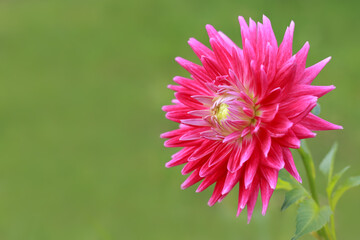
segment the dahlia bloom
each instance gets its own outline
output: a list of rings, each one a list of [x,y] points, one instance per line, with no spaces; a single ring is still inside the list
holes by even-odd
[[[292,50],[294,22],[287,28],[282,42],[279,47],[268,17],[263,16],[263,23],[255,23],[251,18],[248,26],[243,17],[239,17],[243,50],[223,33],[216,30],[210,25],[206,26],[212,50],[193,38],[187,41],[201,62],[202,66],[179,57],[175,60],[191,74],[190,78],[175,76],[174,80],[178,85],[169,85],[169,88],[175,91],[174,105],[169,105],[162,108],[166,113],[166,118],[179,123],[179,129],[162,134],[161,137],[170,139],[163,144],[167,147],[182,147],[184,148],[172,156],[172,160],[165,164],[167,168],[185,164],[181,172],[185,175],[191,173],[181,186],[183,190],[202,180],[196,192],[200,192],[215,183],[213,193],[208,203],[211,206],[220,201],[238,184],[239,188],[238,207],[237,216],[247,206],[249,222],[260,190],[262,201],[262,215],[266,213],[269,201],[277,184],[279,170],[285,168],[297,181],[302,182],[289,148],[300,148],[300,139],[316,137],[312,131],[342,129],[342,127],[326,121],[312,114],[311,110],[316,106],[318,98],[333,90],[334,86],[314,86],[310,84],[331,58],[327,58],[310,67],[305,68],[309,45],[308,41],[294,56]]]

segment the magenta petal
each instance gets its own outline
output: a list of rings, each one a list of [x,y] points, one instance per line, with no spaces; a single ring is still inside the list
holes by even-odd
[[[273,104],[271,105],[267,105],[263,107],[260,108],[261,116],[260,115],[262,122],[269,122],[273,120],[278,112],[279,108],[279,104]]]
[[[315,96],[319,98],[323,96],[336,88],[332,85],[328,86],[321,86],[303,85],[299,85],[298,88],[293,90],[292,96],[296,96],[294,97],[306,95],[311,95]]]
[[[260,169],[262,170],[261,171],[263,176],[266,180],[272,189],[275,189],[276,187],[278,176],[278,170],[272,168],[264,167]]]
[[[265,157],[267,157],[271,146],[271,138],[269,134],[265,129],[263,130],[261,129],[258,134],[258,138],[261,145],[262,152],[263,152]]]
[[[294,29],[295,25],[293,21],[291,21],[290,25],[287,29],[284,36],[283,40],[279,47],[277,61],[279,66],[280,66],[286,62],[292,55],[292,49],[293,37]]]
[[[198,118],[196,119],[185,119],[181,120],[181,123],[193,126],[210,126],[209,122],[205,121],[204,119]]]
[[[202,56],[205,56],[209,58],[213,58],[215,57],[213,52],[207,47],[205,45],[198,41],[194,38],[190,38],[188,42],[188,43],[191,47],[195,53],[198,57],[200,60]]]
[[[234,146],[233,151],[229,158],[229,160],[227,166],[228,171],[232,172],[233,173],[239,170],[241,166],[240,163],[241,147],[237,146]]]
[[[225,143],[234,141],[235,140],[239,139],[242,134],[243,133],[239,131],[235,131],[237,132],[234,132],[224,138],[223,142]]]
[[[236,171],[238,172],[228,172],[226,177],[225,181],[221,194],[224,195],[230,192],[235,185],[239,182],[240,175],[241,175],[240,171]]]
[[[273,143],[272,146],[272,147],[269,153],[269,156],[262,162],[264,166],[267,166],[273,169],[275,169],[279,170],[283,168],[285,164],[283,157],[282,148],[277,143]]]
[[[301,80],[300,79],[300,83],[305,84],[311,84],[312,82],[315,78],[329,61],[331,60],[331,57],[329,57],[319,62],[312,66],[305,69],[304,74]]]
[[[296,75],[297,75],[295,79],[296,83],[301,77],[303,72],[304,72],[306,64],[306,61],[308,53],[310,46],[308,42],[307,41],[304,45],[295,56],[295,61],[297,66],[296,71]]]
[[[313,132],[302,125],[301,124],[297,124],[293,126],[292,129],[294,133],[297,137],[297,138],[301,139],[312,138],[316,136],[316,133],[313,133]]]
[[[203,191],[218,180],[218,178],[224,175],[225,174],[221,171],[218,171],[213,174],[204,178],[204,179],[197,189],[196,192],[200,192]]]
[[[256,140],[253,138],[249,139],[251,140],[245,140],[243,141],[241,154],[240,161],[240,167],[250,158],[253,153],[254,149],[256,145]]]
[[[257,183],[255,184],[252,190],[251,196],[250,196],[247,204],[247,208],[248,216],[247,223],[249,224],[251,220],[252,215],[254,208],[255,207],[259,192],[259,184]]]
[[[266,129],[272,133],[286,133],[290,127],[291,128],[293,125],[293,124],[286,116],[279,114],[277,114],[275,118],[274,118],[272,122],[266,124]]]
[[[314,131],[321,130],[334,130],[343,129],[343,127],[329,122],[325,120],[318,117],[311,113],[309,113],[307,117],[305,117],[303,121],[301,123],[303,126],[311,130],[316,130]]]
[[[199,169],[195,170],[181,185],[181,189],[185,189],[195,184],[201,180],[203,179],[199,176]]]
[[[229,145],[221,145],[221,148],[217,148],[213,153],[212,155],[209,159],[209,166],[215,165],[216,164],[226,159],[229,155],[233,149],[233,146]]]
[[[259,154],[254,155],[247,163],[245,167],[244,185],[246,189],[251,185],[257,172],[260,160],[260,158]]]
[[[267,210],[270,199],[274,191],[274,188],[273,190],[265,179],[261,178],[260,184],[261,194],[262,201],[263,205],[262,210],[262,215],[266,215],[265,214]]]
[[[295,179],[301,183],[302,181],[302,180],[296,168],[291,152],[288,148],[283,148],[284,158],[285,164],[285,168]]]
[[[281,146],[290,148],[294,148],[296,149],[300,148],[300,143],[301,145],[300,139],[297,138],[297,137],[291,129],[290,128],[286,135],[280,138],[276,138],[276,142],[278,142]]]
[[[208,202],[209,207],[210,206],[213,206],[223,195],[222,196],[221,191],[223,187],[224,182],[224,178],[220,178],[218,182],[216,184],[212,195]]]

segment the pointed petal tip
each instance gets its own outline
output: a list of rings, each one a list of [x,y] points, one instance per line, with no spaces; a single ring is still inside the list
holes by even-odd
[[[212,31],[216,29],[210,24],[206,24],[206,26],[205,27],[207,31]]]
[[[262,214],[264,217],[266,214],[268,205],[264,205],[262,209],[261,215]]]
[[[289,27],[289,28],[294,29],[295,25],[295,24],[293,20],[291,20]]]
[[[196,39],[192,37],[190,37],[188,41],[189,44],[195,41],[196,41]]]
[[[236,216],[236,217],[240,217],[239,216],[243,209],[244,208],[240,206],[237,211]]]
[[[223,195],[228,194],[231,190],[231,188],[229,187],[227,187],[223,189],[221,193]]]
[[[299,183],[302,183],[302,180],[300,176],[299,176],[297,180]]]
[[[252,214],[248,214],[247,223],[248,224],[250,224],[252,216]]]
[[[238,16],[238,20],[241,21],[242,21],[246,22],[243,16]]]
[[[164,105],[163,107],[162,105],[161,110],[166,112],[166,109],[165,111],[166,107]]]
[[[269,185],[271,189],[275,190],[276,188],[276,182],[275,185],[272,181],[271,183],[268,182]]]
[[[332,130],[343,130],[343,126],[339,125],[333,124],[333,126]]]

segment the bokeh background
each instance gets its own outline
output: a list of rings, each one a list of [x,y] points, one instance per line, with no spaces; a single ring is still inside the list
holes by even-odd
[[[165,119],[160,106],[170,103],[173,93],[166,88],[175,75],[189,76],[174,62],[174,57],[179,56],[197,61],[186,41],[190,36],[208,44],[204,25],[210,23],[240,44],[240,32],[237,20],[238,14],[260,21],[263,13],[269,16],[279,42],[291,20],[295,20],[294,50],[298,50],[308,40],[311,46],[307,66],[311,65],[331,55],[333,59],[313,83],[320,85],[336,85],[337,89],[321,99],[322,111],[321,116],[344,127],[344,131],[324,132],[308,142],[318,165],[334,141],[339,141],[336,170],[351,164],[350,175],[358,175],[360,171],[359,151],[360,139],[360,87],[359,74],[360,36],[359,1],[319,1],[307,0],[297,1],[273,0],[253,1],[135,0],[131,1],[117,0],[1,0],[0,5],[0,240],[49,240],[180,239],[197,239],[289,240],[295,231],[295,206],[284,212],[279,212],[285,193],[276,191],[271,201],[267,215],[262,218],[258,204],[250,224],[246,224],[246,213],[236,219],[236,191],[222,202],[211,208],[206,205],[212,189],[195,195],[196,186],[182,192],[180,185],[186,178],[179,173],[181,168],[165,169],[164,164],[176,150],[164,148],[158,134],[175,128],[176,124]],[[336,215],[338,239],[357,239],[359,235],[359,207],[360,188],[347,192],[339,203]],[[296,152],[294,152],[300,171],[304,172]],[[319,174],[319,187],[324,182]]]

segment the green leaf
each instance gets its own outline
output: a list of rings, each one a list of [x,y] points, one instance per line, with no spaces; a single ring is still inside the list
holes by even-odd
[[[342,176],[350,167],[351,166],[347,166],[338,173],[333,176],[329,184],[328,185],[326,190],[327,192],[328,197],[330,198],[333,192],[334,188],[339,180]]]
[[[336,191],[334,192],[332,202],[332,209],[335,209],[336,205],[338,201],[344,193],[348,190],[352,188],[360,185],[360,176],[355,176],[357,177],[351,177],[346,180],[342,185],[338,187]]]
[[[285,199],[281,208],[281,211],[283,211],[293,204],[304,199],[306,197],[311,197],[307,194],[306,190],[305,192],[302,188],[295,188],[285,193]]]
[[[320,165],[320,171],[326,176],[328,176],[328,182],[330,182],[332,177],[334,165],[336,150],[337,152],[338,144],[336,143],[334,143],[330,150],[323,160]]]
[[[318,102],[317,105],[313,108],[311,112],[315,115],[318,116],[320,115],[321,109],[320,105]]]
[[[279,178],[277,182],[276,189],[277,190],[284,190],[289,191],[294,188],[293,187],[290,183]]]
[[[296,219],[296,229],[295,236],[291,240],[295,240],[304,235],[311,232],[316,231],[320,229],[329,221],[329,217],[331,216],[332,212],[329,206],[325,206],[320,209],[318,205],[311,199],[307,199],[301,203],[298,212]]]

